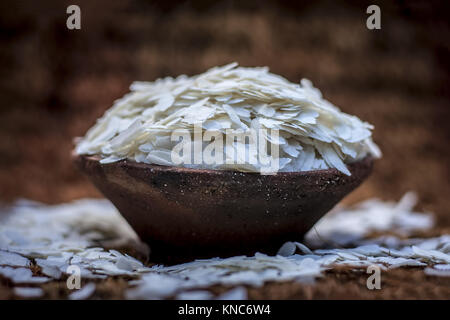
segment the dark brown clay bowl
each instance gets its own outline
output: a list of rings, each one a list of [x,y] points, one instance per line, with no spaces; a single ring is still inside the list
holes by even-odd
[[[74,156],[75,163],[90,179],[101,192],[114,204],[144,242],[150,244],[152,261],[175,262],[201,257],[224,256],[240,254],[252,254],[257,251],[272,254],[286,241],[299,241],[313,225],[345,196],[357,187],[370,174],[373,164],[373,158],[369,157],[349,165],[352,176],[347,176],[334,169],[265,175],[230,171],[204,170],[144,164],[126,160],[109,164],[99,164],[99,157],[83,156]]]

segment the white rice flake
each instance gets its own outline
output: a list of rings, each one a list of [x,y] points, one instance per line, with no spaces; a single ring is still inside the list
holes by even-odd
[[[193,291],[188,291],[179,293],[176,297],[177,300],[209,300],[213,298],[213,294],[208,291],[204,290],[197,290]]]
[[[334,243],[341,245],[346,245],[361,239],[370,232],[394,230],[403,235],[408,235],[413,231],[430,229],[434,224],[434,220],[433,216],[427,213],[414,212],[412,209],[417,200],[415,193],[409,192],[404,195],[399,203],[391,202],[387,202],[376,199],[367,200],[355,206],[349,210],[341,209],[337,208],[325,216],[310,230],[306,236],[307,242],[320,246],[323,242],[321,239],[325,238]]]
[[[424,270],[425,274],[426,274],[430,276],[445,277],[450,277],[450,270],[442,270],[434,268],[427,268]]]
[[[247,290],[243,287],[237,287],[235,288],[230,290],[220,295],[215,299],[219,300],[247,300]]]
[[[45,275],[51,278],[56,279],[60,279],[62,275],[62,270],[61,272],[60,268],[54,266],[44,265],[45,266],[41,266],[41,272]]]
[[[71,300],[85,300],[92,296],[93,293],[95,292],[96,286],[94,283],[89,283],[85,285],[81,288],[82,289],[77,290],[70,294],[68,298]]]
[[[174,295],[177,291],[183,284],[183,281],[177,278],[169,276],[159,273],[150,273],[142,276],[138,283],[142,284],[133,289],[127,290],[126,297],[129,299],[159,299],[169,297]]]
[[[437,264],[433,266],[434,269],[444,271],[449,271],[450,273],[450,264]]]
[[[14,294],[17,296],[24,298],[38,298],[42,296],[43,296],[44,292],[41,288],[33,287],[15,287],[14,290]]]
[[[0,275],[11,280],[13,283],[20,284],[44,283],[49,281],[50,279],[46,277],[36,277],[32,275],[32,271],[30,269],[21,267],[17,268],[7,267],[0,267]]]
[[[277,255],[284,256],[290,256],[294,254],[296,250],[296,246],[294,242],[287,242],[283,244],[279,250],[278,249]]]

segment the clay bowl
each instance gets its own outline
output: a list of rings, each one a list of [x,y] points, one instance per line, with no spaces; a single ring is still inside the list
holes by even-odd
[[[373,158],[369,157],[349,165],[352,176],[347,176],[334,169],[265,175],[227,171],[193,169],[145,164],[127,160],[109,164],[100,164],[97,156],[74,156],[75,163],[90,179],[101,192],[114,204],[144,242],[150,244],[152,261],[177,262],[194,258],[243,254],[253,254],[258,251],[273,254],[285,241],[300,240],[317,221],[345,196],[357,187],[370,174],[373,164]]]

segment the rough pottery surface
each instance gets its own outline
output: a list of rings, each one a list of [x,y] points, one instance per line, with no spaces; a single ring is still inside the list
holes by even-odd
[[[141,239],[151,246],[153,261],[175,262],[195,257],[226,256],[240,254],[252,254],[258,251],[275,253],[282,243],[291,239],[299,239],[326,213],[339,201],[358,186],[371,173],[373,161],[371,156],[347,166],[353,175],[347,176],[334,169],[265,175],[228,171],[192,169],[145,164],[127,160],[109,164],[99,164],[99,158],[91,156],[75,156],[74,161],[96,186],[117,208],[134,229]]]

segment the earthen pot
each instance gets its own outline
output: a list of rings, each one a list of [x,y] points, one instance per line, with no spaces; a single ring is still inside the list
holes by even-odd
[[[114,204],[144,242],[148,243],[152,252],[150,257],[151,261],[168,262],[178,262],[194,258],[243,254],[253,254],[258,251],[273,254],[286,241],[299,241],[313,225],[345,196],[357,187],[370,174],[374,160],[370,157],[348,165],[352,176],[347,176],[334,169],[262,175],[258,173],[246,173],[231,171],[205,170],[153,165],[126,160],[109,164],[100,164],[98,156],[74,156],[74,161],[104,195]]]

